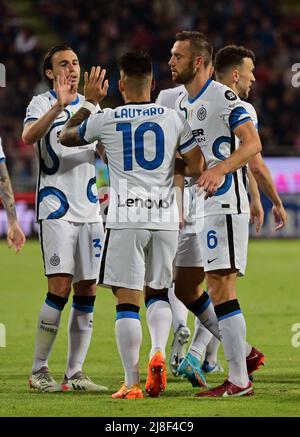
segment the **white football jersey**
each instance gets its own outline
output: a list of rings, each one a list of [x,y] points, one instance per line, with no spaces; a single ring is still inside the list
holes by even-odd
[[[0,162],[4,162],[5,160],[5,155],[3,151],[2,144],[2,140],[0,136]]]
[[[169,88],[167,89],[161,90],[157,97],[156,102],[158,104],[162,106],[165,106],[172,109],[175,109],[175,104],[178,97],[182,94],[186,92],[184,85],[180,85],[173,88]]]
[[[210,79],[209,79],[195,98],[191,98],[186,92],[177,99],[176,104],[176,109],[182,113],[190,125],[194,135],[201,147],[202,152],[205,158],[207,169],[230,157],[239,145],[233,132],[236,127],[243,123],[251,120],[250,116],[243,105],[241,101],[233,91],[228,87]],[[204,203],[204,208],[202,200],[205,193],[202,193],[201,197],[197,202],[197,217],[219,214],[237,214],[249,212],[249,205],[246,188],[243,181],[243,175],[242,168],[225,176],[224,180],[213,197],[208,198]]]
[[[65,123],[81,106],[84,96],[78,95],[76,99],[58,116],[45,136],[35,144],[35,148],[39,164],[39,172],[36,197],[36,204],[37,220],[46,219],[61,219],[76,222],[101,222],[100,210],[96,184],[95,161],[95,153],[96,143],[77,147],[66,147],[61,145],[59,141],[59,135]],[[50,90],[33,98],[28,107],[24,123],[35,121],[49,111],[56,101],[56,95],[54,91]]]
[[[195,212],[195,194],[193,189],[190,185],[190,178],[186,177],[185,180],[185,184],[183,202],[184,215],[185,221],[185,225],[181,232],[182,233],[196,233]],[[161,90],[156,99],[156,103],[167,107],[175,110],[176,102],[179,96],[186,92],[185,85],[181,85],[176,87],[163,90]]]
[[[110,201],[106,227],[114,229],[133,228],[178,230],[178,210],[173,188],[174,164],[177,149],[182,155],[197,146],[189,126],[182,116],[175,111],[156,104],[141,104],[129,104],[112,109],[108,108],[93,115],[80,126],[79,131],[83,139],[88,143],[99,139],[104,146],[107,155],[110,178]]]
[[[244,107],[250,116],[255,127],[258,131],[258,120],[256,111],[253,106],[253,105],[248,102],[241,100],[241,102]],[[246,164],[242,169],[243,181],[244,185],[246,189],[248,193],[249,184],[248,175],[248,164]],[[235,141],[239,144],[240,141],[237,136]]]

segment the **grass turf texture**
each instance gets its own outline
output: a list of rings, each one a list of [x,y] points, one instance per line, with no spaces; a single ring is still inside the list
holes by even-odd
[[[48,394],[30,390],[27,382],[31,367],[37,316],[47,290],[42,265],[39,243],[29,241],[18,256],[8,250],[4,242],[0,242],[1,272],[1,290],[0,323],[5,324],[7,332],[6,348],[0,348],[0,416],[55,416],[148,417],[257,416],[299,416],[300,390],[300,349],[292,347],[291,341],[292,333],[291,328],[294,323],[300,323],[299,273],[299,241],[251,241],[249,250],[247,277],[238,281],[239,300],[247,321],[248,340],[266,354],[266,366],[256,373],[254,385],[255,396],[248,398],[222,399],[197,399],[193,396],[198,390],[185,381],[169,375],[168,389],[160,398],[135,400],[112,400],[110,394],[119,388],[123,373],[114,338],[115,303],[110,291],[98,289],[95,311],[93,337],[84,370],[93,380],[110,388],[109,394],[69,393]],[[61,380],[65,369],[67,349],[67,321],[70,302],[63,313],[60,330],[50,360],[50,369],[57,381]],[[145,321],[145,308],[141,312],[143,327],[143,342],[140,361],[141,377],[144,385],[146,375],[150,340]],[[207,379],[212,386],[223,382],[224,375],[211,375]],[[220,351],[221,363],[225,364],[223,355]],[[191,316],[189,322],[191,328],[194,322]]]

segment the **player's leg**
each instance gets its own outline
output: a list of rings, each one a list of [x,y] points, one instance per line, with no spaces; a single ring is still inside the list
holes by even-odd
[[[218,353],[219,347],[221,343],[220,342],[217,338],[213,336],[207,346],[204,359],[203,361],[202,368],[205,373],[223,373],[224,371],[223,367],[221,365],[218,361]],[[205,329],[204,327],[201,329]]]
[[[248,224],[249,216],[245,215],[223,215],[207,217],[202,240],[206,241],[206,257],[204,262],[208,289],[214,305],[219,324],[222,344],[229,369],[229,375],[224,384],[206,392],[198,393],[199,397],[214,396],[247,396],[253,393],[253,389],[248,377],[246,362],[246,324],[236,295],[236,283],[237,273],[244,274],[245,269],[248,237]]]
[[[101,223],[73,223],[76,234],[76,251],[74,255],[75,263],[75,271],[73,281],[74,294],[72,306],[69,317],[68,330],[68,355],[65,376],[62,384],[64,390],[104,391],[108,389],[101,385],[95,384],[90,378],[83,374],[82,369],[89,347],[92,335],[93,327],[93,313],[96,294],[96,279],[98,277],[100,266],[100,252],[104,235],[103,228]]]
[[[150,232],[142,229],[107,229],[106,232],[104,247],[102,251],[99,284],[111,285],[117,300],[115,330],[116,342],[123,366],[124,370],[124,384],[121,389],[111,396],[116,399],[121,398],[138,398],[142,397],[142,392],[140,388],[139,359],[139,352],[142,339],[142,331],[139,314],[140,306],[140,294],[144,287],[145,271],[145,255],[144,251],[151,237]]]
[[[145,300],[147,310],[146,314],[148,326],[151,338],[151,350],[149,356],[150,360],[149,362],[146,386],[147,393],[152,397],[157,397],[161,392],[165,390],[167,385],[165,360],[166,354],[166,347],[172,322],[172,313],[168,298],[168,289],[172,283],[173,275],[173,262],[177,247],[177,241],[178,235],[177,231],[162,231],[151,231],[152,236],[146,251]]]
[[[36,388],[42,391],[61,391],[60,385],[55,382],[49,373],[48,366],[48,361],[58,330],[62,311],[68,299],[71,289],[73,270],[74,266],[70,254],[73,250],[72,233],[68,222],[60,220],[42,220],[40,223],[40,240],[44,262],[45,274],[48,278],[48,292],[39,314],[35,342],[34,360],[33,364],[32,375],[30,376],[29,383],[32,388]]]

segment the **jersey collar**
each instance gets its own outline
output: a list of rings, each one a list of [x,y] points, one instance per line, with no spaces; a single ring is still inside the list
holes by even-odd
[[[69,104],[68,106],[71,105],[75,105],[79,103],[79,96],[77,95],[76,99]],[[56,92],[52,89],[50,89],[50,94],[55,98],[57,98]]]
[[[201,89],[199,93],[193,98],[191,98],[188,94],[188,102],[190,103],[194,103],[206,90],[212,81],[212,79],[208,79],[207,81]]]
[[[153,102],[149,101],[145,101],[141,102],[130,102],[124,104],[126,105],[139,105],[150,104]]]

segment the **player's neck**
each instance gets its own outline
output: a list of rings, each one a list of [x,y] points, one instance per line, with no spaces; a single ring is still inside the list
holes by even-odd
[[[199,93],[201,90],[205,85],[210,78],[208,73],[207,75],[206,72],[202,72],[204,73],[200,75],[196,75],[194,79],[191,83],[185,84],[185,87],[188,92],[188,93],[191,98],[195,98]]]
[[[131,93],[126,93],[126,95],[124,95],[124,100],[125,104],[134,103],[148,103],[151,101],[151,97],[149,92],[146,92],[137,94],[133,92]]]
[[[238,95],[238,90],[236,86],[236,83],[235,82],[227,81],[222,81],[221,83],[224,85],[228,86],[233,91]]]

